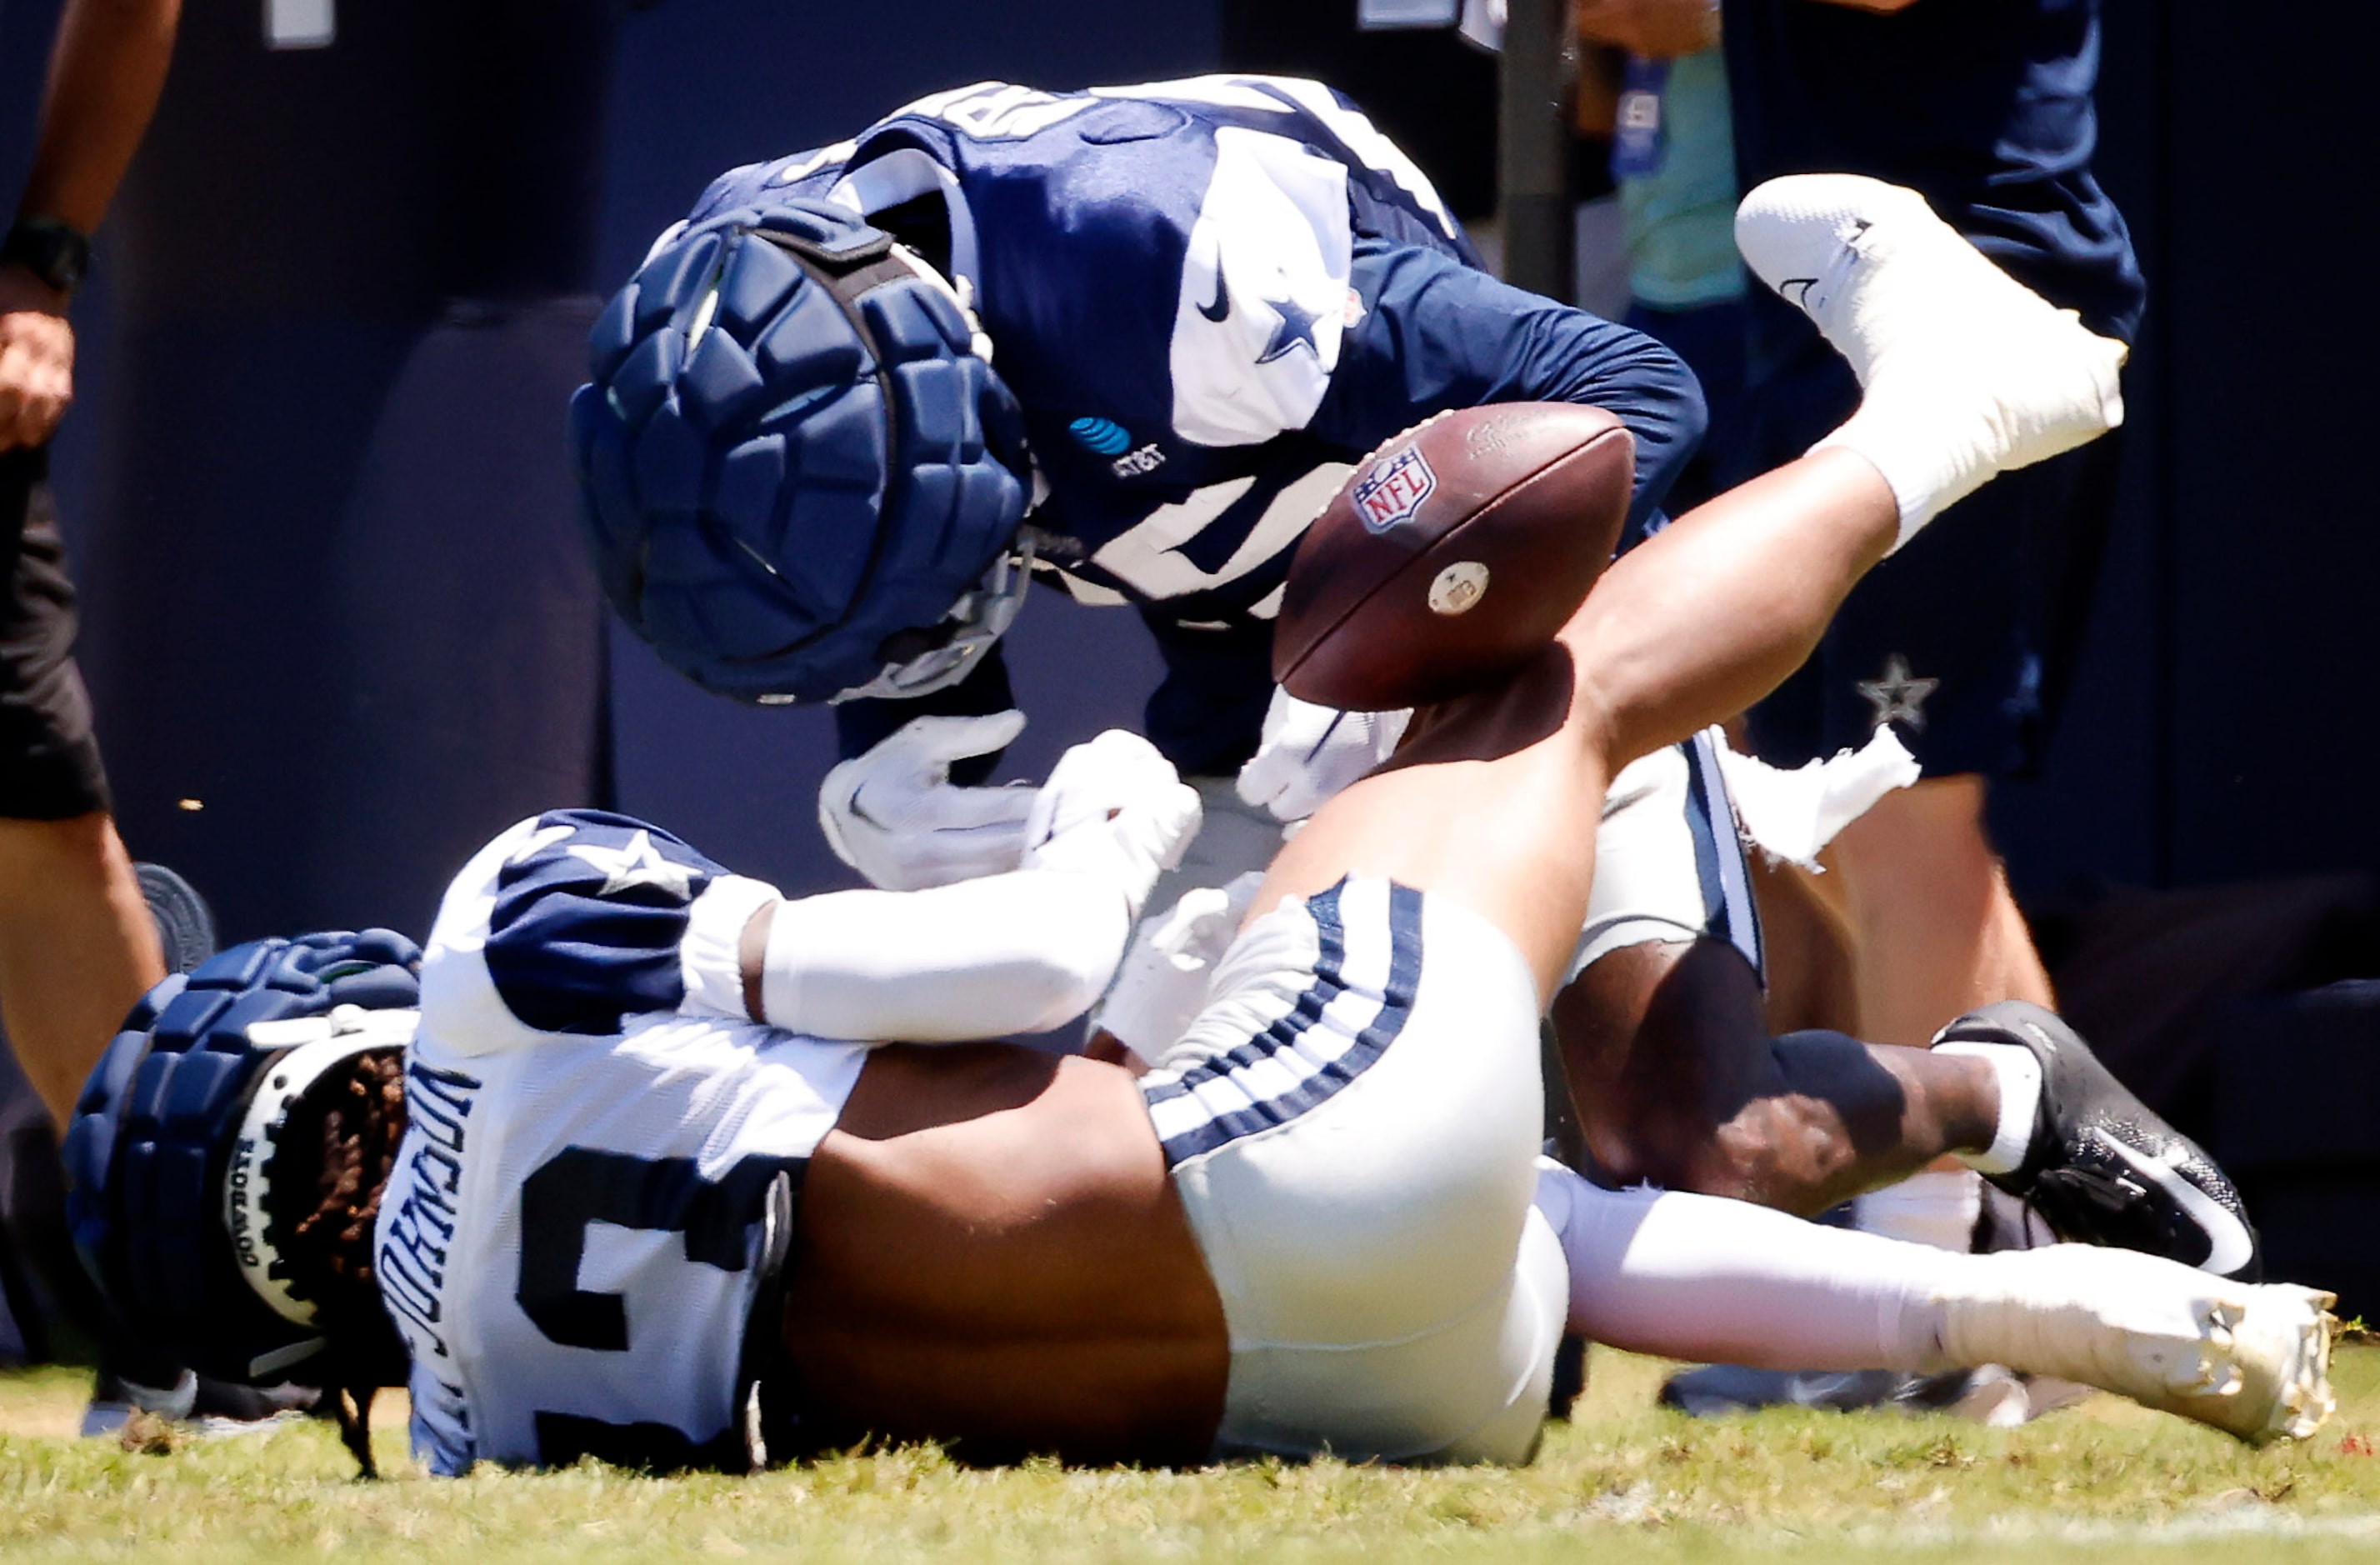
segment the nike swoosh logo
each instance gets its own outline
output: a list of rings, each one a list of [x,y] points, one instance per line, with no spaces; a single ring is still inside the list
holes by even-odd
[[[861,802],[861,795],[864,791],[864,783],[861,788],[855,791],[847,804],[848,812],[855,819],[878,831],[889,831],[887,824],[869,814]]]
[[[2254,1254],[2253,1241],[2244,1225],[2235,1215],[2164,1162],[2147,1158],[2095,1126],[2084,1134],[2093,1136],[2141,1177],[2166,1192],[2210,1236],[2210,1254],[2199,1268],[2226,1276],[2246,1266]]]
[[[1216,271],[1216,290],[1212,304],[1201,303],[1196,306],[1200,315],[1209,321],[1219,323],[1224,321],[1232,311],[1224,273],[1219,261]]]

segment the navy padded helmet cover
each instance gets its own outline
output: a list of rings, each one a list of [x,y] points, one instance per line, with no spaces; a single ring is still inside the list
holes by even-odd
[[[820,700],[866,683],[880,672],[888,636],[936,625],[1012,542],[1025,510],[1020,416],[1004,385],[972,350],[969,325],[945,293],[897,270],[846,302],[818,268],[884,254],[886,237],[839,206],[791,200],[713,217],[664,243],[604,309],[590,335],[590,378],[572,400],[569,440],[582,491],[582,517],[606,597],[637,633],[698,685],[737,698]]]
[[[90,1076],[77,1102],[64,1146],[69,1231],[81,1262],[128,1326],[167,1341],[188,1365],[222,1378],[246,1380],[252,1362],[313,1334],[273,1313],[238,1273],[222,1216],[222,1177],[257,1079],[285,1051],[254,1049],[245,1033],[251,1023],[322,1015],[343,1003],[375,1009],[418,1006],[419,951],[412,940],[391,930],[375,929],[251,941],[219,953],[189,974],[170,976],[138,1001]]]

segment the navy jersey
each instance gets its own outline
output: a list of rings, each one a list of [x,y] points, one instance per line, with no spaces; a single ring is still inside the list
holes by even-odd
[[[1344,99],[1311,80],[1220,76],[1065,94],[989,82],[920,100],[839,146],[731,171],[705,193],[691,220],[790,194],[850,204],[943,263],[978,310],[999,370],[1023,406],[1038,470],[1034,513],[1046,576],[1084,602],[1138,605],[1157,636],[1170,673],[1148,710],[1148,734],[1184,772],[1226,772],[1252,751],[1270,690],[1267,649],[1291,554],[1301,533],[1365,452],[1436,411],[1498,401],[1572,400],[1606,406],[1625,420],[1638,445],[1634,521],[1641,527],[1701,436],[1703,409],[1691,376],[1667,350],[1640,334],[1489,277],[1426,176]],[[837,710],[846,753],[855,753],[919,712],[994,710],[1009,703],[1004,671],[991,659],[963,685],[917,703],[850,703]]]
[[[1850,171],[1916,188],[1949,223],[2018,278],[2058,306],[2076,309],[2093,330],[2130,341],[2137,328],[2145,290],[2122,218],[2092,175],[2099,41],[2098,0],[1923,0],[1898,13],[1879,14],[1815,0],[1725,0],[1725,38],[1740,180],[1745,189],[1777,175]],[[1758,316],[1764,334],[1807,336],[1810,330],[1798,311],[1764,306]]]

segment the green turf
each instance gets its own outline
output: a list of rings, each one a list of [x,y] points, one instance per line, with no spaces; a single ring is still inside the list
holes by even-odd
[[[965,1471],[928,1449],[852,1457],[753,1479],[651,1479],[589,1465],[541,1476],[491,1472],[453,1484],[417,1476],[392,1425],[377,1442],[390,1481],[359,1484],[331,1432],[312,1424],[261,1437],[186,1441],[160,1455],[51,1432],[0,1434],[0,1551],[15,1557],[601,1559],[739,1557],[1099,1560],[1113,1559],[1746,1560],[2145,1560],[2232,1564],[2380,1559],[2380,1347],[2340,1352],[2341,1415],[2312,1442],[2255,1452],[2206,1431],[2103,1399],[2015,1431],[1990,1431],[1937,1417],[1779,1413],[1710,1425],[1650,1409],[1657,1365],[1600,1353],[1579,1423],[1552,1432],[1539,1462],[1525,1471],[1399,1472],[1323,1464],[1187,1473]],[[80,1377],[51,1371],[0,1379],[0,1430],[63,1431],[79,1407]]]

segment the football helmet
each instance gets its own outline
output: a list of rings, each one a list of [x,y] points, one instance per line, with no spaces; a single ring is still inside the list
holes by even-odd
[[[750,702],[919,695],[959,680],[1014,618],[1029,574],[1030,545],[1020,539],[1030,470],[1019,413],[958,293],[923,261],[840,205],[791,199],[734,211],[667,236],[592,329],[589,381],[572,400],[571,442],[600,579],[610,603],[666,661],[709,689]]]
[[[401,1048],[410,1039],[419,1000],[419,950],[402,934],[375,929],[247,942],[156,985],[135,1007],[82,1089],[64,1146],[69,1230],[79,1256],[125,1325],[212,1377],[250,1384],[401,1384],[405,1361],[398,1339],[379,1308],[331,1320],[282,1258],[288,1233],[319,1201],[314,1164],[283,1172],[279,1135],[310,1087],[334,1067],[369,1049]]]

